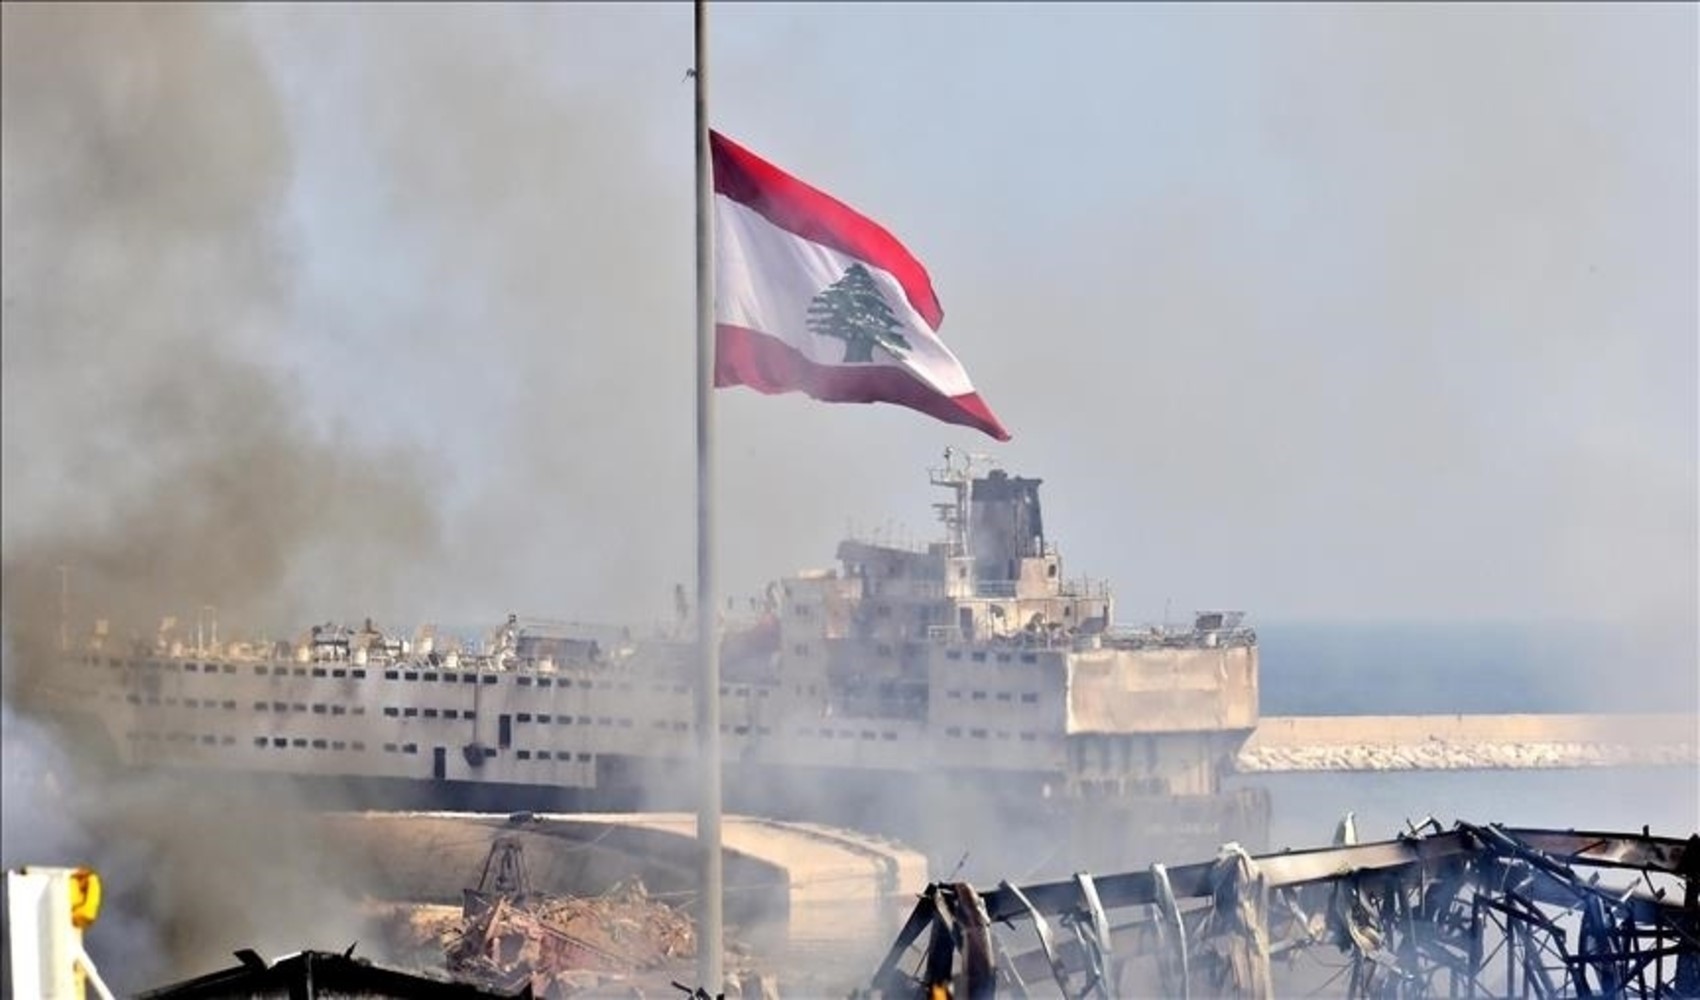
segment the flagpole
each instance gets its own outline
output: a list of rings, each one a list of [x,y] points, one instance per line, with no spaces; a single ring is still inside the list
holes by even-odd
[[[719,654],[717,636],[718,602],[714,561],[713,474],[713,407],[715,342],[713,234],[711,228],[712,184],[707,101],[706,0],[694,0],[696,320],[697,598],[699,672],[696,703],[698,765],[701,775],[697,829],[700,869],[698,907],[698,985],[714,998],[723,994],[723,881],[721,836],[721,759]]]

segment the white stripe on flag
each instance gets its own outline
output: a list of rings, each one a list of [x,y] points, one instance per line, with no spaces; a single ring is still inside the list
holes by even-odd
[[[807,328],[807,311],[816,294],[842,277],[852,263],[860,263],[870,272],[902,327],[900,332],[911,348],[901,359],[879,350],[871,364],[904,367],[946,396],[960,396],[974,391],[962,365],[909,303],[900,284],[889,272],[779,228],[758,213],[721,194],[714,198],[716,238],[716,322],[739,326],[779,338],[816,363],[843,367],[844,341],[815,334]]]

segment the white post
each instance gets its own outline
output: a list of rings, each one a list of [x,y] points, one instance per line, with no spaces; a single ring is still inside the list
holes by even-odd
[[[98,881],[92,873],[76,869],[33,866],[6,872],[7,946],[11,964],[11,1000],[85,1000],[85,982],[92,984],[97,995],[107,1000],[113,998],[83,948],[83,933],[79,920],[87,923],[98,904],[98,894],[92,902],[74,903],[77,885],[97,887],[83,892],[98,893]]]

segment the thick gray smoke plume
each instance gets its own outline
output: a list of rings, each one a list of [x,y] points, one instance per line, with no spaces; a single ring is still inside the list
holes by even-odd
[[[406,391],[372,419],[400,439],[432,438],[453,475],[444,477],[445,538],[456,572],[438,576],[424,604],[482,622],[511,610],[623,622],[671,614],[673,585],[694,574],[691,91],[680,79],[690,56],[690,18],[669,7],[573,5],[471,9],[428,6],[383,11],[346,7],[299,19],[276,7],[249,12],[287,94],[301,160],[303,225],[318,237],[304,263],[314,294],[314,349],[385,369]],[[956,435],[911,413],[872,407],[838,408],[738,391],[718,392],[721,541],[727,591],[741,600],[779,574],[830,556],[848,515],[861,512],[872,522],[914,511],[914,527],[929,532],[923,469]],[[742,101],[727,97],[724,129],[739,135]],[[915,502],[886,499],[896,489]]]
[[[192,602],[217,603],[225,618],[264,625],[308,609],[289,601],[310,587],[317,598],[352,599],[382,614],[387,563],[412,550],[427,555],[436,529],[418,472],[405,456],[356,450],[311,425],[299,386],[271,360],[290,339],[292,267],[279,213],[290,181],[290,148],[276,98],[251,46],[223,12],[195,9],[18,7],[6,8],[5,61],[5,545],[9,607],[47,595],[56,608],[60,564],[68,565],[82,610],[122,621],[130,609],[114,603],[144,594],[131,628]]]
[[[356,447],[309,424],[290,378],[266,358],[291,336],[292,266],[279,212],[291,181],[290,147],[275,95],[250,43],[220,7],[4,6],[4,254],[3,421],[7,863],[87,863],[108,871],[115,899],[94,940],[148,928],[110,946],[119,988],[138,988],[163,969],[202,969],[247,942],[291,951],[327,932],[313,897],[324,890],[314,844],[287,799],[242,789],[229,782],[131,774],[112,784],[80,763],[101,733],[89,725],[50,729],[15,717],[53,677],[65,566],[81,637],[92,617],[108,619],[115,643],[148,635],[164,615],[192,616],[211,603],[228,629],[285,627],[329,603],[381,612],[399,559],[428,555],[437,529],[410,458]]]

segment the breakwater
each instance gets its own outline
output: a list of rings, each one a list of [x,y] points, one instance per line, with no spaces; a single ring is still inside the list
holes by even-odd
[[[1550,714],[1323,716],[1265,717],[1236,757],[1236,770],[1245,774],[1304,771],[1470,770],[1642,766],[1700,767],[1700,716],[1673,713],[1608,715]]]

